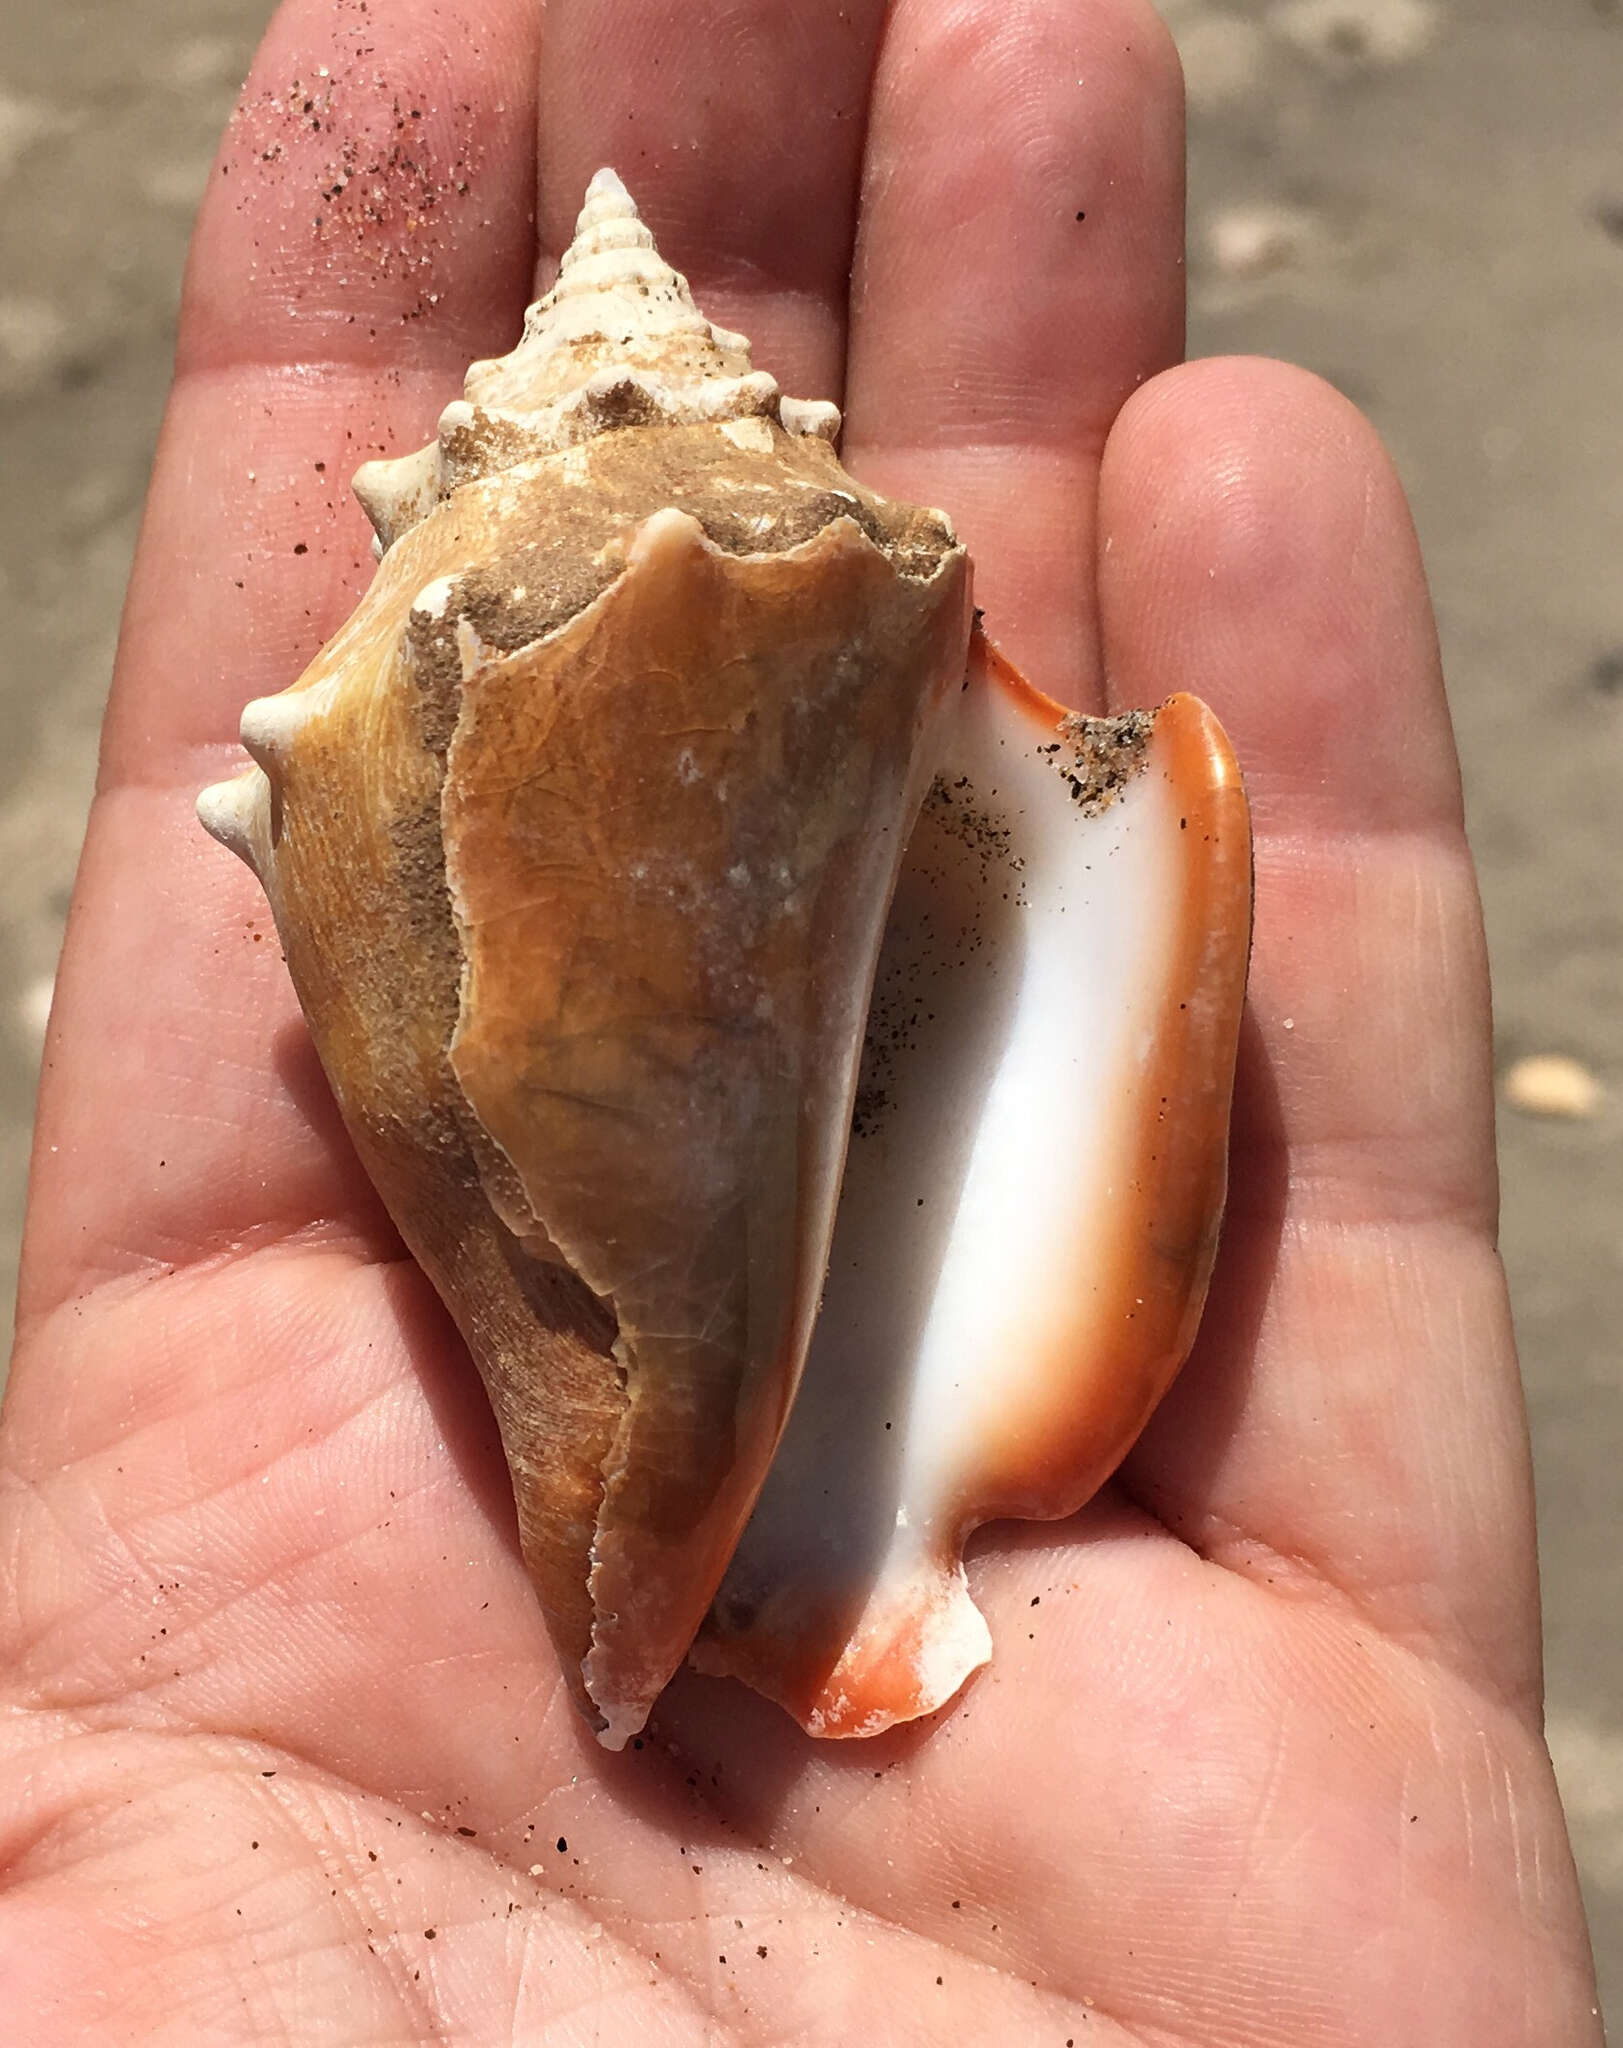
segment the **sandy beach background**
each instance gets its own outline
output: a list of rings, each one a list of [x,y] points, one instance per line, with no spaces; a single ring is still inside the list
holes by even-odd
[[[1371,414],[1390,444],[1413,499],[1438,605],[1495,971],[1506,1260],[1517,1310],[1540,1486],[1551,1745],[1570,1811],[1609,2010],[1623,2015],[1623,801],[1623,0],[1163,0],[1184,55],[1191,102],[1191,353],[1251,351],[1293,359],[1325,375]],[[123,588],[167,380],[185,239],[218,134],[270,9],[263,0],[8,0],[0,63],[0,672],[0,1297],[9,1316],[37,1062],[88,793]]]

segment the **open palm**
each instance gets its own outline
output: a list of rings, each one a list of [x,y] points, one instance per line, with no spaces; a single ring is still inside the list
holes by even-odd
[[[9,2041],[655,2042],[1570,2045],[1599,2039],[1581,1912],[1540,1726],[1537,1600],[1524,1421],[1498,1264],[1482,941],[1423,583],[1401,497],[1370,430],[1330,390],[1275,364],[1176,364],[1182,328],[1180,96],[1168,39],[1138,0],[730,0],[288,0],[258,59],[206,201],[47,1061],[16,1359],[1,1458],[0,1978]],[[878,488],[949,508],[972,552],[991,629],[1041,686],[1093,709],[1197,690],[1219,709],[1247,771],[1258,833],[1257,937],[1226,1238],[1199,1351],[1116,1483],[1071,1524],[986,1532],[971,1568],[998,1660],[936,1724],[874,1742],[820,1747],[739,1687],[683,1676],[624,1756],[602,1754],[574,1718],[520,1564],[495,1429],[449,1323],[360,1176],[313,1060],[254,881],[196,829],[193,793],[228,768],[237,709],[292,679],[366,580],[365,526],[344,485],[360,459],[420,444],[469,359],[510,344],[540,250],[558,251],[588,175],[613,162],[710,316],[747,332],[785,389],[843,401],[847,463]]]

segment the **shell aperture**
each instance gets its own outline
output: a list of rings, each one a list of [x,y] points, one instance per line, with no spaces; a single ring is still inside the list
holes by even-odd
[[[1250,836],[1233,755],[1209,710],[1188,695],[1118,719],[1077,719],[1029,687],[977,635],[969,677],[938,738],[937,773],[909,846],[884,944],[827,1287],[799,1398],[774,1465],[694,1655],[702,1668],[742,1676],[819,1735],[865,1735],[940,1708],[992,1651],[960,1559],[969,1532],[994,1518],[1055,1519],[1080,1509],[1128,1450],[1192,1344],[1217,1243],[1236,1026],[1243,997],[1250,922]]]

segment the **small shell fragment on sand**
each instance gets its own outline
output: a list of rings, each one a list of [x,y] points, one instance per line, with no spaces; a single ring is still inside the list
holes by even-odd
[[[1501,1084],[1506,1104],[1529,1115],[1577,1121],[1593,1119],[1599,1112],[1605,1094],[1597,1077],[1581,1062],[1567,1055],[1545,1054],[1520,1058],[1505,1073]]]

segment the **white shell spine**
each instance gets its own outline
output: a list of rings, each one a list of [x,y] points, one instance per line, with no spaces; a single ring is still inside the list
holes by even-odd
[[[267,873],[270,859],[270,785],[267,776],[256,766],[237,776],[204,788],[197,800],[197,817],[205,830],[260,875]]]

